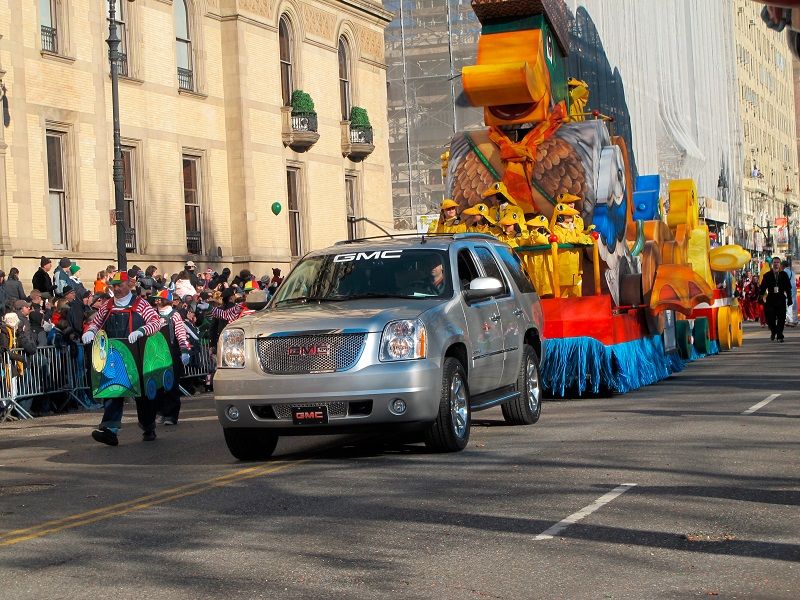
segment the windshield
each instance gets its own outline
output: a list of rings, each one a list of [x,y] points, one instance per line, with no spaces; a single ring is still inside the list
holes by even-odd
[[[294,268],[276,294],[271,306],[314,301],[340,301],[359,298],[384,298],[389,297],[416,298],[449,297],[453,294],[446,251],[422,249],[400,250],[350,251],[345,246],[341,252],[306,258]]]

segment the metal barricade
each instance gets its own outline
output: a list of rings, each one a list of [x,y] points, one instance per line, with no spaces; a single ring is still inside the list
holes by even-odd
[[[5,351],[0,358],[0,422],[13,418],[26,419],[32,418],[30,412],[20,405],[18,401],[54,393],[64,393],[82,407],[88,409],[99,408],[92,398],[90,369],[91,345],[74,345],[62,347],[50,346],[39,347],[34,355],[27,356],[28,365],[23,368],[20,374],[15,360]],[[200,350],[184,370],[183,379],[206,377],[215,370],[215,362],[207,341],[200,341]],[[22,354],[22,349],[13,351]]]
[[[20,405],[18,401],[56,393],[63,393],[82,407],[89,409],[96,408],[91,396],[88,373],[87,354],[83,346],[63,347],[46,346],[37,348],[36,354],[26,356],[27,362],[20,375],[16,362],[7,354],[3,357],[2,398],[11,401],[13,412],[20,418],[32,418],[31,414]],[[0,419],[4,420],[10,417],[12,411],[7,410]],[[11,352],[24,353],[20,348]]]
[[[183,378],[195,378],[204,377],[214,372],[215,368],[215,361],[210,349],[208,340],[201,340],[199,344],[200,348],[199,352],[193,357],[189,365],[184,368],[184,373]]]

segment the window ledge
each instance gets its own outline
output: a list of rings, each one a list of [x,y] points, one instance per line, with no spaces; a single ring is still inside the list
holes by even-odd
[[[141,85],[144,83],[144,80],[135,77],[118,74],[118,80],[127,82],[132,84]],[[111,75],[109,72],[108,76],[110,81]]]
[[[184,95],[204,99],[208,99],[208,94],[203,93],[194,91],[186,90],[187,89],[178,88],[179,95]]]
[[[75,62],[76,58],[44,50],[41,50],[41,57],[65,63],[70,64]]]

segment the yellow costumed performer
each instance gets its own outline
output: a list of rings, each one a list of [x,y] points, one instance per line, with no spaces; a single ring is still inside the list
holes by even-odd
[[[451,199],[445,199],[440,206],[440,215],[438,220],[430,225],[428,233],[457,233],[466,231],[466,225],[462,223],[457,213],[458,204]]]
[[[522,256],[523,263],[539,295],[543,297],[553,295],[552,279],[553,275],[553,265],[549,250],[533,252],[524,252]],[[549,246],[550,231],[546,216],[540,214],[525,223],[529,227],[526,245],[533,246]]]
[[[560,249],[558,257],[558,274],[561,291],[561,297],[580,297],[582,285],[581,253],[579,249]],[[578,240],[583,233],[575,230],[574,218],[579,214],[577,210],[565,203],[560,203],[555,206],[550,224],[551,232],[557,239],[559,244],[583,243]]]
[[[501,230],[497,226],[497,221],[493,214],[494,210],[489,208],[485,203],[479,203],[462,211],[462,218],[466,215],[472,217],[472,222],[467,227],[468,232],[488,234],[496,236],[500,234]]]
[[[514,207],[514,210],[506,210],[502,216],[498,223],[502,229],[502,233],[496,236],[499,240],[504,242],[513,248],[525,244],[525,238],[523,234],[523,229],[527,229],[524,222],[524,215],[519,208]]]

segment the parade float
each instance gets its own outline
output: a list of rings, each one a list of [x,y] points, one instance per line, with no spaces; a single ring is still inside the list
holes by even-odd
[[[590,107],[588,85],[567,75],[568,23],[562,0],[473,0],[472,7],[482,26],[476,64],[462,68],[463,95],[471,105],[483,108],[486,129],[460,132],[453,137],[446,158],[446,185],[450,197],[469,216],[478,205],[495,213],[493,221],[517,222],[522,233],[515,248],[543,300],[546,340],[543,379],[546,390],[557,397],[603,392],[625,392],[660,380],[681,369],[684,361],[741,344],[741,312],[724,276],[748,262],[751,255],[737,245],[713,248],[708,228],[699,218],[698,196],[693,180],[670,181],[662,198],[659,176],[639,176],[633,181],[625,140],[609,133],[609,119]]]

